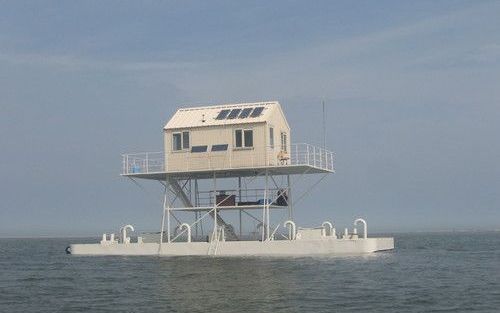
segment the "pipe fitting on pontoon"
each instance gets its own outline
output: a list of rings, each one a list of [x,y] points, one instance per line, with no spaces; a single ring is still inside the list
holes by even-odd
[[[361,218],[359,218],[354,221],[354,226],[356,226],[358,222],[361,222],[363,225],[363,238],[366,239],[367,237],[367,224],[365,220]]]
[[[130,237],[127,237],[127,229],[130,229],[131,231],[135,231],[133,226],[129,224],[127,225],[126,225],[121,228],[122,242],[123,243],[130,243]]]
[[[295,240],[296,238],[296,225],[293,221],[289,220],[288,220],[284,222],[284,227],[290,226],[289,231],[289,239],[291,240]]]
[[[107,242],[107,234],[105,233],[103,233],[102,238],[103,239],[99,242],[102,244],[108,243]]]
[[[181,232],[184,227],[187,231],[187,242],[191,242],[191,229],[190,225],[186,223],[181,223],[183,224],[179,225],[179,230],[180,228]]]
[[[323,231],[322,229],[323,236],[325,236],[326,238],[327,235],[325,227],[328,226],[328,236],[334,236],[334,228],[332,223],[328,221],[326,221],[322,223]]]
[[[349,239],[349,237],[348,228],[345,228],[344,231],[344,233],[342,238],[345,239]]]

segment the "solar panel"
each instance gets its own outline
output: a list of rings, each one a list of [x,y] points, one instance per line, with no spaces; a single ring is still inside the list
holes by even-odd
[[[242,110],[239,116],[239,118],[247,118],[250,114],[250,113],[252,110],[252,108],[246,108]]]
[[[225,110],[221,110],[216,118],[216,120],[220,120],[225,119],[230,111],[229,109],[223,109]]]
[[[254,117],[256,117],[260,116],[262,112],[264,109],[264,107],[256,107],[253,111],[251,115],[249,116]]]
[[[235,119],[238,115],[240,113],[241,109],[237,108],[239,109],[232,109],[228,116],[227,115],[227,119]]]

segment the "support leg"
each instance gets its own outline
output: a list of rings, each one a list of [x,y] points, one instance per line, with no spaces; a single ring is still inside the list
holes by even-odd
[[[266,239],[268,242],[270,239],[270,204],[267,200],[268,196],[266,196],[266,236],[267,236]],[[269,177],[267,171],[266,172],[266,184],[265,188],[266,190],[266,194],[268,194],[268,185]]]
[[[287,175],[287,181],[288,197],[287,201],[288,209],[288,218],[289,220],[293,220],[293,208],[292,195],[291,184],[291,180],[290,175]]]
[[[217,192],[216,175],[214,171],[213,178],[213,194],[214,212],[214,227],[213,231],[214,237],[217,233],[217,219],[218,215],[217,208],[217,203],[216,196]]]
[[[238,201],[241,202],[242,202],[242,198],[241,185],[241,177],[238,177]],[[240,208],[239,213],[239,237],[241,241],[242,233],[242,213]]]
[[[162,210],[161,231],[160,229],[160,247],[163,242],[163,238],[165,219],[165,211],[167,199],[167,195],[168,189],[166,184],[165,183],[164,198]]]

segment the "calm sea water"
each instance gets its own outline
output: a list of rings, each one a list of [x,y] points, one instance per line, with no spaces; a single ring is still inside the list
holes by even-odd
[[[275,258],[244,258],[180,257],[169,258],[149,257],[78,257],[65,254],[64,249],[71,242],[82,242],[82,239],[0,239],[0,312],[77,312],[81,311],[104,312],[337,312],[500,312],[500,233],[440,233],[436,234],[396,234],[396,251],[353,257]],[[98,239],[83,240],[94,243]]]

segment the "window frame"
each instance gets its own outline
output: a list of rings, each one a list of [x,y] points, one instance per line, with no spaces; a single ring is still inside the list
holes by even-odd
[[[235,149],[241,149],[244,147],[243,138],[243,129],[235,129],[234,132],[234,145]],[[238,145],[238,138],[240,142],[240,145]],[[240,134],[238,135],[237,133],[239,132]]]
[[[280,145],[281,151],[288,152],[288,137],[287,132],[283,131],[282,131],[280,135]]]
[[[172,132],[172,152],[176,153],[190,151],[190,146],[191,148],[190,141],[190,131],[186,130],[182,130],[184,131],[180,131]],[[176,149],[174,145],[174,137],[179,134],[180,145],[180,149]],[[185,136],[187,136],[187,140],[185,140]]]
[[[254,138],[253,134],[254,134],[253,128],[238,128],[233,131],[234,138],[234,149],[240,150],[249,149],[253,149],[254,147]],[[245,137],[245,133],[247,132],[251,132],[251,141],[252,145],[248,147]],[[241,145],[242,146],[237,145],[238,140],[238,136],[237,134],[238,130],[241,134],[241,139],[240,137]]]
[[[243,143],[245,148],[253,148],[254,146],[254,142],[253,129],[244,129],[243,132]],[[250,137],[251,143],[251,145],[247,145],[247,139],[246,135],[249,131],[251,134],[251,139]]]
[[[191,153],[207,153],[208,151],[208,145],[198,145],[196,146],[192,146],[190,150]],[[202,148],[203,151],[194,151],[192,150],[196,148]]]
[[[172,135],[172,152],[175,152],[182,151],[182,133],[180,132],[173,132]],[[178,149],[176,145],[177,141],[179,143],[179,147]],[[178,139],[174,139],[176,138],[177,135],[178,137]]]
[[[220,152],[224,152],[228,150],[229,149],[229,145],[227,144],[215,144],[211,145],[210,153],[211,152],[217,153]],[[214,146],[217,147],[224,147],[225,149],[218,150],[214,150]]]
[[[182,148],[186,150],[190,150],[191,145],[190,144],[190,132],[188,131],[182,131]],[[185,136],[187,133],[187,146],[186,143]]]
[[[275,145],[274,134],[274,128],[273,126],[269,126],[269,147],[273,149],[274,149]]]

